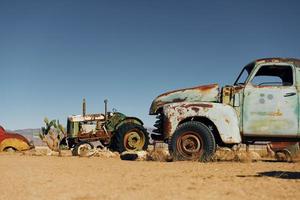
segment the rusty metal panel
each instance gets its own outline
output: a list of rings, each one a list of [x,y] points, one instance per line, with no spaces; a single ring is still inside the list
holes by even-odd
[[[212,84],[210,85],[198,86],[196,87],[184,89],[177,90],[165,93],[159,96],[153,101],[151,106],[150,109],[150,115],[156,114],[157,110],[163,106],[164,105],[169,103],[188,102],[215,102],[219,101],[219,88],[218,84]]]
[[[0,126],[0,151],[2,151],[9,147],[14,148],[14,149],[19,151],[28,150],[32,148],[33,148],[33,146],[25,137],[21,135],[16,133],[12,133],[6,132],[4,128]]]
[[[181,121],[187,118],[197,117],[201,116],[210,119],[216,126],[223,142],[228,144],[237,143],[241,143],[241,138],[237,116],[234,109],[228,105],[218,103],[202,102],[204,103],[194,102],[189,103],[187,102],[180,103],[166,104],[163,109],[167,120],[165,121],[164,128],[164,134],[171,136],[174,132]]]
[[[29,144],[29,143],[26,142],[20,139],[16,138],[7,138],[3,140],[0,143],[0,151],[2,151],[9,147],[11,147],[18,151],[30,150],[29,149],[31,148]]]
[[[77,115],[69,116],[69,120],[73,122],[91,121],[104,121],[105,117],[103,114],[85,114],[87,115],[82,116],[84,115]]]
[[[295,58],[281,58],[277,57],[279,58],[264,58],[255,60],[254,63],[256,63],[256,65],[260,64],[269,63],[285,63],[292,64],[296,67],[300,67],[300,60]]]

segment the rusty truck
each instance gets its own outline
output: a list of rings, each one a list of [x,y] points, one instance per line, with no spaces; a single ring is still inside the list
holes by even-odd
[[[300,76],[300,60],[292,58],[266,58],[256,60],[246,65],[241,71],[233,85],[228,85],[220,88],[218,84],[213,84],[172,91],[160,95],[153,100],[149,113],[151,115],[156,115],[157,119],[152,136],[153,140],[168,142],[168,147],[171,154],[175,160],[195,160],[206,161],[211,159],[215,152],[217,146],[224,147],[231,147],[237,144],[253,144],[263,141],[270,141],[299,142],[300,138],[299,118]]]

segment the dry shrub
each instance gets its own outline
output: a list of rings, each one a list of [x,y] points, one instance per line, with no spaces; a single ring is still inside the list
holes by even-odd
[[[146,160],[151,161],[161,161],[159,162],[168,161],[172,161],[172,159],[170,155],[168,150],[163,148],[155,148],[157,149],[150,150],[146,153],[148,153],[147,156]]]
[[[37,148],[33,149],[22,152],[23,155],[30,156],[66,156],[70,154],[70,151],[64,151],[66,150],[59,152],[53,151],[47,147],[35,147]]]
[[[146,151],[127,152],[123,152],[120,156],[121,159],[124,160],[146,161],[151,161],[168,162],[172,161],[172,159],[167,148],[165,146],[161,145],[153,146],[154,145],[149,145],[148,150]]]
[[[59,154],[59,156],[64,157],[71,157],[72,155],[72,154],[71,150],[61,150]]]
[[[235,157],[235,152],[228,148],[219,148],[214,155],[212,159],[214,161],[233,161]]]
[[[260,154],[254,151],[250,151],[248,152],[244,150],[238,150],[234,151],[228,148],[219,148],[214,155],[212,160],[215,161],[227,161],[246,162],[250,162],[262,160]]]
[[[235,154],[234,161],[243,162],[250,162],[257,161],[261,160],[261,156],[256,152],[252,151],[247,152],[245,151],[240,151],[236,153]]]
[[[103,149],[103,150],[98,149],[93,155],[93,156],[103,158],[118,158],[120,156],[118,152],[113,152],[107,149]]]

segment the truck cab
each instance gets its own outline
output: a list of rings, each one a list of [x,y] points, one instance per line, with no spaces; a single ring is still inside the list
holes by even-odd
[[[222,91],[222,102],[231,105],[236,111],[239,117],[239,128],[244,140],[291,140],[294,138],[299,138],[299,105],[298,88],[300,88],[300,69],[297,64],[296,60],[276,59],[264,59],[251,63],[244,68],[233,86],[224,87]]]
[[[188,160],[193,159],[207,160],[213,155],[216,145],[223,146],[231,146],[235,144],[244,143],[251,144],[260,141],[300,141],[299,124],[299,101],[300,77],[300,60],[288,58],[266,58],[253,61],[244,67],[239,75],[233,85],[227,86],[220,89],[218,84],[215,84],[173,91],[158,96],[152,103],[150,110],[150,115],[157,115],[158,120],[154,126],[157,128],[154,132],[153,138],[157,140],[163,140],[169,142],[169,149],[173,156],[179,160]]]

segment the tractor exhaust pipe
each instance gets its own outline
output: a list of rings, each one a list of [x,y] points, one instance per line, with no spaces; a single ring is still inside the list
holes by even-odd
[[[107,99],[104,100],[105,108],[105,122],[107,122],[107,117],[108,119],[107,113],[108,115],[108,107],[107,109],[108,105],[107,107],[108,101]]]
[[[86,114],[86,100],[84,97],[82,105],[82,113],[84,117]]]

